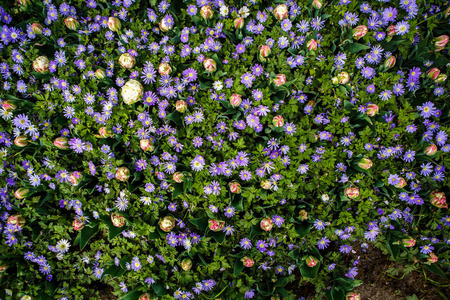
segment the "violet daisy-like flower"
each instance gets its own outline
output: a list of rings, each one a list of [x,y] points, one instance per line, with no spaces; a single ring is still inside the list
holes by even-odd
[[[279,227],[281,227],[284,222],[285,221],[283,217],[276,215],[275,214],[272,218],[273,223]]]
[[[228,207],[224,209],[224,213],[227,218],[230,218],[234,216],[235,214],[235,208],[232,206],[228,206]]]
[[[252,248],[252,244],[250,240],[248,238],[244,238],[240,240],[240,245],[243,249],[247,250]]]

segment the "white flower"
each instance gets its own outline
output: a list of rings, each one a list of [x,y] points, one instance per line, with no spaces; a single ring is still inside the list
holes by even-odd
[[[62,260],[63,258],[63,254],[62,253],[58,253],[56,256],[56,257],[58,260]]]
[[[229,12],[229,8],[227,6],[223,5],[221,6],[220,7],[220,12],[221,16],[225,17],[226,16],[227,16]]]
[[[121,88],[121,93],[123,100],[126,104],[130,105],[139,101],[141,98],[143,94],[143,87],[140,82],[137,81],[133,79],[132,79],[128,81],[127,81],[125,85]]]
[[[57,249],[59,253],[63,254],[67,252],[68,252],[69,248],[70,248],[70,244],[68,240],[64,239],[61,239],[56,245],[56,249]]]
[[[123,53],[119,58],[119,64],[123,67],[127,69],[129,69],[133,67],[135,63],[135,60],[133,56],[132,56],[128,53]]]
[[[321,197],[324,202],[328,202],[330,198],[329,197],[327,194],[323,194]]]
[[[213,85],[213,86],[217,92],[218,91],[219,91],[223,89],[223,85],[221,81],[219,80],[217,81],[215,81]]]
[[[244,18],[248,17],[250,13],[249,14],[249,9],[245,6],[243,6],[238,12],[239,15]]]
[[[9,111],[5,110],[2,108],[0,108],[0,113],[1,117],[5,120],[9,120],[13,117],[13,113]]]

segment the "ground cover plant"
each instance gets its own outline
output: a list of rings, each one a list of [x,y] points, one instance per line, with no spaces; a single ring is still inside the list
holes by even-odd
[[[450,117],[448,85],[450,9],[448,2],[415,0],[358,1],[354,0],[311,1],[133,0],[22,0],[0,2],[0,158],[0,299],[101,299],[104,287],[110,287],[116,299],[296,299],[300,297],[359,300],[355,288],[364,283],[358,277],[360,262],[358,253],[376,250],[403,267],[403,273],[418,271],[439,276],[442,285],[448,284],[450,214],[445,196],[449,194],[450,143],[448,139]],[[297,293],[304,284],[314,287],[307,295]]]

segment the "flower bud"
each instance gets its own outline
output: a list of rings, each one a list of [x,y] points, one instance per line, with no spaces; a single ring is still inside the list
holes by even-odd
[[[345,84],[349,82],[350,77],[348,73],[344,71],[344,72],[339,73],[338,76],[337,75],[340,84]]]
[[[322,5],[322,1],[320,0],[313,0],[312,6],[316,9],[321,9],[323,4]]]
[[[33,23],[31,27],[31,31],[35,34],[38,35],[42,34],[43,30],[43,26],[38,23]]]
[[[241,261],[245,267],[252,267],[254,264],[254,260],[250,258],[245,256],[245,257],[242,258]]]
[[[180,183],[183,182],[184,178],[184,174],[180,172],[175,172],[173,175],[173,179],[176,183]]]
[[[101,127],[99,130],[99,136],[103,138],[106,138],[111,137],[112,133],[111,130],[107,129],[107,127]]]
[[[443,49],[447,44],[449,41],[449,36],[445,35],[441,35],[435,39],[435,43],[434,45],[437,49],[434,51],[439,51]]]
[[[407,183],[404,178],[401,177],[399,183],[394,186],[397,188],[404,188],[402,187],[406,186]]]
[[[18,0],[19,5],[21,5],[25,7],[27,7],[31,5],[31,0]]]
[[[216,63],[213,59],[209,58],[208,58],[203,61],[203,65],[207,72],[211,73],[215,71],[216,71],[217,68]]]
[[[389,37],[391,37],[395,35],[396,29],[395,31],[395,27],[394,25],[389,25],[391,26],[388,26],[386,31],[387,31],[388,38]]]
[[[161,76],[166,75],[170,75],[172,71],[172,70],[171,66],[167,63],[161,63],[159,66],[158,71]]]
[[[395,56],[392,55],[388,57],[384,63],[384,67],[387,69],[388,69],[392,68],[395,64],[396,63],[396,59]]]
[[[414,246],[416,242],[414,238],[410,237],[408,238],[403,238],[401,242],[404,247],[412,247]]]
[[[305,259],[307,260],[305,261],[308,267],[313,267],[317,265],[317,261],[315,257],[311,256],[309,256]]]
[[[14,144],[18,147],[24,147],[28,145],[28,140],[27,136],[23,135],[22,136],[18,136],[14,141]]]
[[[446,81],[447,77],[447,75],[445,74],[439,74],[435,81],[435,83],[441,83],[445,81]]]
[[[135,103],[141,100],[142,97],[144,92],[144,89],[142,85],[139,81],[132,79],[130,79],[122,86],[121,91],[121,95],[125,104],[130,105]]]
[[[17,215],[12,215],[7,219],[7,223],[12,225],[16,225],[21,228],[23,228],[25,224],[25,218],[20,215],[21,214],[15,214]],[[17,229],[14,231],[18,231]]]
[[[114,226],[119,228],[125,225],[126,223],[126,218],[118,213],[111,213],[111,220]]]
[[[187,259],[183,259],[182,263],[181,261],[181,266],[184,271],[187,271],[191,269],[192,265],[192,261],[193,260],[185,258]]]
[[[166,216],[160,221],[159,225],[162,231],[163,230],[165,232],[169,232],[174,228],[176,224],[175,219],[171,216]]]
[[[307,44],[307,49],[311,51],[312,50],[317,50],[317,43],[314,39],[310,39]]]
[[[366,158],[362,158],[358,163],[358,167],[359,167],[366,170],[370,169],[372,167],[373,163],[370,159]]]
[[[242,29],[244,25],[244,19],[241,17],[239,17],[234,20],[234,25],[235,29]]]
[[[332,77],[332,84],[337,85],[339,82],[338,78],[335,76],[336,77]]]
[[[241,104],[242,100],[241,95],[237,94],[233,94],[230,99],[230,103],[233,107],[237,107]]]
[[[271,185],[272,185],[270,181],[268,180],[264,180],[262,181],[261,182],[261,187],[264,189],[270,189]]]
[[[354,292],[351,292],[346,295],[346,300],[361,300],[360,295]]]
[[[229,185],[230,190],[232,193],[239,194],[241,193],[241,185],[237,182],[230,182]]]
[[[38,56],[33,62],[33,68],[36,72],[43,73],[47,73],[49,70],[49,61],[47,57],[48,56]]]
[[[130,175],[129,176],[130,172],[129,169],[125,167],[119,167],[117,170],[115,177],[120,181],[123,182],[127,181],[129,179]]]
[[[64,20],[66,21],[64,21],[67,28],[75,31],[76,29],[77,31],[80,26],[80,24],[76,18],[72,17],[69,17]]]
[[[265,57],[266,59],[271,53],[271,48],[269,46],[265,45],[261,45],[259,53],[259,57],[261,61],[265,61]]]
[[[54,145],[59,149],[60,149],[64,150],[69,148],[68,143],[68,138],[66,137],[59,137],[54,140]]]
[[[431,255],[427,258],[427,262],[431,264],[434,263],[436,263],[438,261],[438,257],[433,253],[428,254]]]
[[[260,223],[260,227],[265,231],[270,231],[273,227],[273,222],[271,218],[263,218]]]
[[[284,124],[284,120],[282,116],[280,115],[278,115],[273,118],[272,122],[275,127],[282,127]]]
[[[223,221],[215,219],[209,219],[208,221],[209,229],[216,232],[222,230],[225,224],[225,221]]]
[[[160,21],[159,26],[160,30],[164,32],[166,32],[173,28],[173,25],[170,18],[165,17]]]
[[[212,8],[208,5],[201,7],[200,12],[201,16],[205,19],[211,19],[213,16],[213,12]]]
[[[359,189],[356,187],[348,187],[344,190],[344,194],[347,198],[352,199],[354,199],[358,197],[359,195]]]
[[[105,78],[106,74],[104,70],[102,69],[98,69],[95,71],[95,75],[97,79],[101,79]]]
[[[80,176],[78,176],[73,173],[69,176],[69,182],[74,186],[78,186],[82,179],[82,177]]]
[[[72,224],[73,229],[76,231],[82,230],[85,224],[81,220],[75,219]]]
[[[121,23],[119,19],[115,17],[109,17],[107,24],[109,29],[112,31],[116,32],[120,31],[121,27]]]
[[[128,53],[123,53],[119,58],[119,64],[123,67],[127,69],[132,69],[135,64],[136,61],[134,57]]]
[[[448,7],[447,8],[444,12],[445,18],[449,18],[448,17],[450,14],[450,6]]]
[[[273,81],[276,86],[278,87],[286,83],[286,76],[283,74],[280,74],[276,75],[276,76]]]
[[[11,112],[15,110],[17,108],[16,105],[14,105],[12,101],[8,100],[5,100],[2,104],[3,109],[6,111]]]
[[[371,103],[369,104],[368,104],[366,112],[368,116],[372,117],[376,115],[377,113],[378,115],[379,109],[378,105]]]
[[[151,140],[147,139],[141,139],[140,142],[140,148],[144,151],[153,152],[155,148]]]
[[[181,112],[179,113],[184,113],[186,111],[187,107],[187,105],[185,101],[183,100],[178,100],[175,105],[176,109],[176,111]]]
[[[363,25],[360,25],[353,29],[353,38],[354,36],[356,40],[358,40],[363,37],[367,34],[368,30],[367,26]]]
[[[425,153],[428,156],[433,156],[437,151],[437,146],[434,144],[430,145],[430,146],[426,148]]]
[[[283,4],[279,4],[273,11],[273,13],[276,19],[280,21],[281,21],[287,17],[289,12],[287,5]]]
[[[306,210],[301,210],[299,213],[300,218],[303,222],[304,221],[309,219],[308,212],[304,211]]]
[[[2,261],[0,261],[0,274],[5,271],[8,267],[8,265]],[[0,277],[1,279],[1,275]]]
[[[151,299],[149,294],[147,293],[142,294],[139,298],[139,300],[149,300]]]
[[[432,80],[436,80],[440,73],[440,71],[437,67],[431,69],[426,73],[426,77]]]
[[[439,208],[444,209],[442,208],[448,209],[448,205],[446,202],[446,198],[445,193],[441,192],[438,192],[438,190],[434,190],[436,191],[431,192],[430,197],[431,204]]]
[[[22,187],[17,190],[16,190],[14,194],[16,198],[20,200],[25,198],[29,193],[29,189],[27,189],[23,187]]]

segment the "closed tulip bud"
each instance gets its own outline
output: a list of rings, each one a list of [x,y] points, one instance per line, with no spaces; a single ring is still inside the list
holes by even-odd
[[[42,34],[43,30],[43,26],[38,23],[33,23],[31,27],[31,31],[35,34],[38,35]]]
[[[368,30],[367,26],[363,25],[360,25],[353,29],[353,38],[354,36],[356,40],[358,40],[363,37],[367,34]]]
[[[372,117],[376,115],[377,113],[378,115],[379,109],[378,105],[374,104],[370,103],[372,104],[368,104],[366,112],[368,116]]]
[[[317,261],[315,257],[311,256],[309,256],[305,259],[307,260],[305,261],[308,267],[313,267],[317,265]]]
[[[190,259],[185,259],[181,262],[181,266],[184,271],[187,271],[191,269],[192,265],[192,260]]]
[[[151,299],[149,294],[147,293],[142,294],[139,298],[139,300],[149,300]]]
[[[279,4],[273,11],[273,13],[276,19],[280,21],[281,21],[287,17],[289,12],[287,5],[283,4]]]
[[[183,173],[179,172],[175,172],[173,175],[173,179],[176,183],[180,183],[183,182],[184,178],[184,177]]]
[[[11,225],[16,225],[21,228],[23,228],[25,224],[25,218],[20,215],[20,214],[10,216],[7,220],[7,223]],[[17,229],[13,231],[18,231],[18,229]]]
[[[284,118],[280,115],[273,117],[272,124],[276,127],[282,127],[284,124]]]
[[[160,221],[159,225],[162,231],[163,230],[165,232],[169,232],[174,228],[176,224],[175,219],[171,216],[166,216]]]
[[[8,100],[7,100],[2,103],[3,110],[4,109],[6,111],[11,112],[15,110],[17,108],[16,105],[14,105],[12,101]]]
[[[276,86],[278,87],[286,83],[286,76],[283,74],[280,74],[276,75],[276,76],[273,81]]]
[[[75,219],[72,224],[73,229],[76,231],[82,230],[85,224],[81,220]]]
[[[358,166],[363,169],[367,170],[371,168],[373,164],[373,163],[370,159],[366,158],[362,158],[358,163]]]
[[[173,25],[168,22],[166,18],[164,18],[160,21],[159,26],[160,30],[164,32],[166,32],[170,30],[171,28],[172,30]]]
[[[235,29],[239,29],[243,28],[244,24],[244,19],[241,17],[239,17],[234,20],[234,25]]]
[[[82,177],[78,176],[73,173],[69,176],[69,182],[74,186],[78,186],[82,179]]]
[[[438,192],[438,190],[434,190],[430,195],[430,200],[431,204],[437,207],[442,209],[443,208],[448,209],[448,205],[446,202],[446,198],[445,193],[441,192]]]
[[[47,57],[48,56],[38,56],[33,62],[33,68],[36,72],[43,73],[47,73],[49,70],[49,61]]]
[[[26,136],[22,135],[24,136],[19,136],[14,140],[14,144],[18,147],[24,147],[28,145],[28,140],[27,136]]]
[[[31,0],[18,0],[19,5],[26,7],[27,7],[31,5]]]
[[[395,186],[397,188],[404,188],[402,187],[406,186],[407,183],[404,178],[400,178],[399,184],[398,182]]]
[[[22,187],[18,189],[17,189],[14,194],[16,198],[20,200],[25,198],[29,193],[29,189]]]
[[[230,182],[229,185],[230,190],[232,193],[239,194],[241,193],[241,185],[237,182]]]
[[[395,27],[394,25],[390,25],[389,27],[388,25],[386,32],[387,30],[387,34],[389,38],[390,37],[394,36],[396,31],[395,32]]]
[[[261,45],[259,53],[259,57],[261,61],[265,61],[265,57],[266,59],[271,53],[271,48],[269,46],[265,45]]]
[[[435,39],[435,44],[434,44],[437,49],[434,51],[439,51],[443,49],[447,44],[449,41],[449,36],[445,35],[441,35]]]
[[[332,83],[335,85],[337,85],[339,82],[338,78],[335,76],[336,77],[332,77]]]
[[[437,67],[431,69],[426,73],[426,77],[432,80],[436,80],[440,73],[440,71]]]
[[[344,71],[344,72],[339,73],[338,76],[337,75],[340,84],[345,84],[349,82],[350,77],[348,73]]]
[[[230,98],[230,103],[233,107],[237,107],[241,104],[242,100],[241,95],[237,94],[233,94]]]
[[[170,75],[172,71],[172,70],[171,66],[167,63],[161,63],[158,68],[158,71],[161,76],[166,75]]]
[[[361,300],[360,295],[354,292],[351,292],[346,295],[346,300]]]
[[[260,223],[260,227],[265,231],[270,231],[273,227],[273,222],[271,218],[263,218]]]
[[[435,81],[435,83],[441,83],[446,81],[447,77],[447,75],[445,74],[439,74]]]
[[[112,134],[112,132],[108,129],[106,128],[108,127],[101,127],[99,130],[99,136],[103,138],[107,138],[111,136]]]
[[[69,148],[68,143],[68,138],[66,137],[59,137],[54,140],[54,145],[59,149],[60,149],[64,150]]]
[[[95,72],[95,75],[97,79],[101,79],[105,78],[106,75],[105,71],[101,69],[97,69]]]
[[[118,213],[111,213],[111,220],[114,226],[119,228],[125,225],[126,223],[126,218]]]
[[[200,8],[200,13],[203,18],[206,19],[211,19],[213,16],[213,12],[212,8],[208,5],[204,6],[202,6],[201,10]]]
[[[7,265],[2,261],[0,261],[0,274],[6,270],[7,268],[8,270],[8,265]],[[0,277],[1,279],[1,275]]]
[[[186,111],[187,107],[187,105],[185,101],[183,100],[178,100],[175,105],[177,111],[181,113],[184,113]]]
[[[135,64],[136,61],[134,57],[128,53],[123,53],[119,58],[119,64],[123,67],[127,69],[132,69]]]
[[[388,57],[384,63],[384,67],[387,69],[388,69],[392,68],[395,65],[396,61],[396,60],[395,56],[392,56],[392,54],[389,58]]]
[[[131,105],[141,100],[144,92],[144,89],[142,85],[139,81],[132,79],[130,79],[122,86],[121,91],[121,95],[123,100],[125,104],[130,105]]]
[[[310,39],[307,44],[307,49],[311,51],[312,50],[317,50],[317,43],[314,39]]]
[[[121,28],[121,23],[119,19],[115,17],[109,17],[107,24],[108,24],[108,28],[112,31],[119,32]]]
[[[316,9],[321,9],[323,5],[321,0],[313,0],[312,6]]]
[[[217,68],[216,63],[213,59],[209,58],[208,58],[203,61],[203,65],[206,71],[210,73],[215,72]]]
[[[147,139],[141,139],[140,142],[140,148],[144,151],[153,152],[155,148],[151,140]]]
[[[299,213],[300,218],[303,222],[304,221],[309,219],[308,212],[304,211],[306,210],[301,210]]]
[[[401,242],[403,246],[409,248],[407,247],[412,247],[414,246],[416,242],[414,238],[410,237],[408,238],[403,238]]]
[[[67,28],[75,31],[76,29],[77,31],[80,26],[80,24],[76,18],[72,17],[69,17],[64,20],[66,21],[64,21]]]
[[[354,199],[358,197],[359,195],[359,189],[356,187],[348,187],[344,190],[344,194],[347,198],[352,199]]]
[[[430,253],[428,259],[427,257],[427,261],[429,264],[436,263],[438,261],[438,257],[433,253]]]
[[[225,224],[225,221],[223,221],[215,219],[209,219],[208,222],[209,229],[216,232],[222,230]]]
[[[117,169],[116,176],[114,177],[120,181],[124,182],[128,180],[130,176],[130,172],[128,168],[124,167],[120,167]]]
[[[245,257],[242,258],[241,261],[245,267],[252,267],[254,264],[254,260],[250,258],[245,256]]]
[[[435,154],[437,151],[437,146],[434,144],[430,145],[430,146],[426,148],[425,153],[427,156],[431,156]]]

